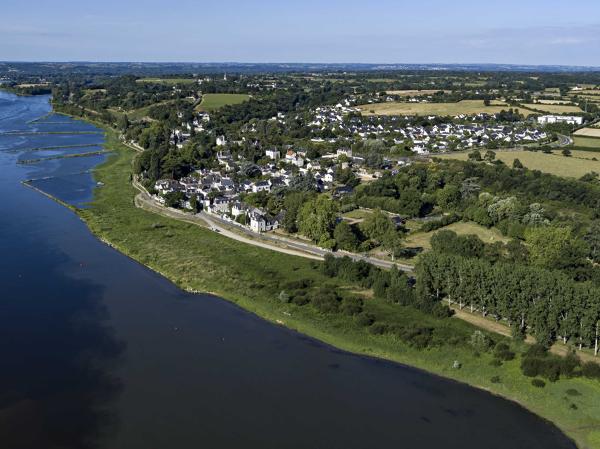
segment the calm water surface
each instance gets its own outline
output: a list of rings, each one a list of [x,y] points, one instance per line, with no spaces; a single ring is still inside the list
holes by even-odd
[[[550,425],[512,403],[471,388],[406,367],[343,353],[303,336],[265,322],[214,296],[185,294],[166,280],[100,243],[73,213],[19,182],[31,178],[34,185],[72,204],[84,206],[91,198],[95,184],[89,172],[104,156],[49,160],[22,166],[17,161],[71,153],[73,148],[37,150],[41,147],[83,145],[77,152],[94,151],[88,145],[103,143],[101,134],[32,134],[36,132],[95,131],[92,126],[60,115],[51,115],[47,97],[18,97],[0,92],[0,279],[3,288],[0,297],[0,448],[108,448],[113,449],[266,448],[480,448],[574,448],[573,444]]]

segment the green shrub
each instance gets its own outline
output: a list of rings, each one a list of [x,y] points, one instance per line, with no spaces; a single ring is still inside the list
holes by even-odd
[[[356,320],[357,324],[366,327],[370,326],[375,322],[375,318],[372,314],[363,312],[358,315],[357,314]]]
[[[501,380],[499,376],[494,376],[490,379],[491,383],[492,383],[496,384],[501,382]]]
[[[361,313],[363,309],[363,302],[360,298],[354,297],[349,297],[342,300],[341,311],[346,315],[352,316],[357,315]]]
[[[587,362],[582,365],[582,372],[583,376],[584,376],[591,379],[599,379],[600,377],[600,365],[599,365],[595,362]]]
[[[542,388],[546,385],[544,381],[536,378],[537,379],[533,379],[531,382],[532,385],[538,388]]]
[[[509,346],[505,343],[501,343],[503,342],[497,344],[494,350],[494,357],[500,360],[505,361],[509,361],[514,359],[515,357],[515,353],[511,351]]]
[[[374,335],[380,335],[384,334],[387,330],[387,326],[385,324],[381,323],[373,323],[369,328],[369,332]]]

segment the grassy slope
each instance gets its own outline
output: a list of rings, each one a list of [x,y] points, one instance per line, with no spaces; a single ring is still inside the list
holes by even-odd
[[[526,168],[539,170],[543,172],[566,177],[574,177],[578,178],[592,171],[600,172],[600,161],[594,161],[585,155],[579,154],[584,152],[573,151],[573,157],[566,157],[561,154],[561,150],[554,150],[553,154],[546,154],[541,152],[523,151],[496,151],[496,159],[501,160],[510,167],[515,159],[519,159]],[[437,156],[436,157],[464,160],[468,159],[468,153],[456,153]],[[577,140],[581,138],[576,138],[576,149],[578,146]]]
[[[393,335],[373,336],[345,315],[323,316],[309,306],[300,307],[281,303],[273,297],[282,282],[309,277],[319,284],[336,282],[320,274],[317,263],[304,259],[240,244],[196,226],[169,219],[135,208],[133,204],[134,188],[129,184],[133,151],[121,145],[113,132],[109,130],[106,145],[117,153],[96,170],[96,178],[106,184],[98,190],[91,208],[78,211],[92,231],[124,253],[168,277],[184,289],[214,292],[271,321],[277,321],[340,348],[363,354],[381,357],[414,366],[486,389],[517,401],[536,413],[556,423],[582,447],[600,448],[600,422],[600,383],[584,379],[564,379],[540,389],[532,386],[529,378],[521,376],[518,358],[499,367],[490,366],[490,354],[475,355],[471,349],[453,346],[451,338],[456,335],[470,335],[474,328],[458,319],[438,320],[414,310],[375,300],[366,301],[365,310],[376,314],[378,321],[394,323],[415,323],[434,326],[441,337],[447,336],[448,344],[440,348],[419,351],[404,344]],[[565,392],[571,388],[577,389],[582,395],[570,398]],[[461,361],[462,369],[452,369],[454,359]],[[491,383],[492,376],[500,376],[500,383]]]

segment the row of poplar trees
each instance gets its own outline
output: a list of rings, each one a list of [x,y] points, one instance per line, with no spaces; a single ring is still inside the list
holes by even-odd
[[[437,300],[500,320],[506,321],[510,326],[514,335],[523,337],[528,333],[533,335],[539,343],[549,346],[557,339],[582,347],[593,347],[596,356],[598,352],[600,316],[600,289],[588,282],[576,282],[560,271],[551,271],[536,267],[516,265],[502,262],[493,264],[483,259],[467,258],[455,255],[432,252],[422,255],[416,268],[417,293],[422,301]]]

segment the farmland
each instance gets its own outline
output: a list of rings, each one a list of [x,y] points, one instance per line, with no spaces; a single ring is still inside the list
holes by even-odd
[[[173,85],[182,84],[191,84],[197,81],[192,78],[143,78],[137,80],[138,83],[157,84]]]
[[[405,97],[419,96],[426,95],[432,95],[443,90],[426,89],[422,90],[411,89],[406,90],[392,90],[385,92],[390,95],[395,95]],[[444,90],[443,93],[449,93],[452,91]]]
[[[493,114],[509,108],[505,103],[496,102],[489,106],[485,106],[482,100],[464,100],[453,103],[412,103],[392,102],[368,104],[357,107],[366,115],[427,115],[454,116],[462,114],[473,115],[480,113],[486,113]]]
[[[546,154],[541,152],[523,151],[514,151],[496,152],[496,159],[500,160],[511,167],[514,159],[519,159],[523,166],[529,169],[533,169],[560,176],[578,178],[592,171],[600,172],[600,161],[595,161],[591,159],[595,156],[585,151],[572,151],[572,157],[564,157],[557,149],[551,154]],[[468,160],[468,154],[464,153],[441,155],[440,158],[449,158],[463,160]],[[593,139],[598,141],[600,151],[600,139]]]
[[[590,127],[586,128],[583,128],[579,130],[574,133],[575,136],[591,137],[595,137],[600,138],[600,128],[596,127]]]
[[[199,111],[207,111],[207,112],[215,110],[227,105],[231,105],[238,104],[242,103],[250,98],[250,96],[246,94],[232,94],[223,93],[219,94],[204,94],[201,103],[195,108]]]
[[[583,111],[577,106],[566,105],[558,104],[542,104],[536,103],[534,104],[530,103],[528,104],[524,104],[521,106],[530,109],[537,110],[553,114],[572,113],[580,113]]]

